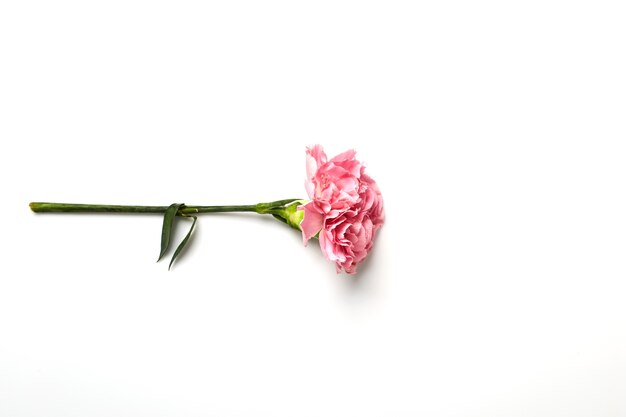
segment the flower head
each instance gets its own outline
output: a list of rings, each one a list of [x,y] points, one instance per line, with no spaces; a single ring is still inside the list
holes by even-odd
[[[371,249],[377,231],[384,223],[384,213],[382,196],[376,182],[365,173],[365,166],[355,158],[356,151],[349,150],[329,160],[319,144],[307,149],[307,179],[305,185],[310,201],[298,209],[304,211],[304,218],[300,224],[305,245],[311,237],[319,235],[320,248],[328,260],[335,261],[338,273],[342,269],[351,274],[356,272],[357,264],[364,260]]]

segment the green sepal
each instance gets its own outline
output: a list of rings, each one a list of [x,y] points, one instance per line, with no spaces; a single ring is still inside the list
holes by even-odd
[[[304,210],[298,210],[298,207],[304,204],[306,204],[306,200],[288,200],[287,204],[281,205],[277,205],[269,208],[267,212],[273,215],[277,219],[285,223],[291,227],[297,230],[301,230],[300,224],[304,217]]]

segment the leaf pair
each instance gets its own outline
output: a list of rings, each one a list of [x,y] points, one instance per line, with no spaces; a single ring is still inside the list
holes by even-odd
[[[164,215],[161,239],[161,249],[159,257],[157,261],[158,263],[160,261],[168,249],[171,238],[173,228],[174,220],[178,212],[185,205],[181,203],[176,203],[169,206],[166,210]],[[168,270],[170,269],[174,261],[180,254],[187,244],[194,229],[197,220],[197,216],[187,216],[183,214],[184,217],[189,217],[193,218],[192,224],[187,234],[177,247],[169,263]]]

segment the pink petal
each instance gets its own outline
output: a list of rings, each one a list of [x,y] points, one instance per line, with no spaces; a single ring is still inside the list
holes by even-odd
[[[322,230],[319,236],[320,247],[324,255],[331,261],[345,262],[345,256],[342,252],[340,248],[334,244],[333,239],[332,233],[326,230]]]
[[[314,179],[317,173],[319,166],[316,160],[313,156],[308,153],[307,152],[306,161],[306,165],[307,177],[310,181]]]
[[[327,162],[327,157],[321,145],[317,144],[307,149],[307,174],[310,178],[314,177],[320,167]]]
[[[321,229],[323,225],[323,216],[317,209],[313,201],[306,204],[306,205],[298,207],[299,210],[304,210],[304,217],[300,225],[303,235],[303,242],[305,246],[310,238],[316,235]]]
[[[315,184],[309,179],[308,178],[305,182],[305,188],[310,199],[313,200],[315,197]]]
[[[346,273],[352,275],[356,274],[357,270],[356,267],[356,263],[353,262],[349,265],[344,267]]]
[[[331,162],[340,162],[354,159],[356,152],[355,150],[348,150],[336,156],[331,159]]]

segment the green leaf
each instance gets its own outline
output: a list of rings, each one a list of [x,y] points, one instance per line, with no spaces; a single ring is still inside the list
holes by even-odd
[[[197,216],[191,216],[189,217],[193,217],[193,222],[191,226],[189,231],[185,237],[181,242],[175,251],[171,259],[170,263],[168,267],[168,271],[171,267],[174,261],[179,255],[182,251],[188,242],[189,239],[194,229],[197,220]]]
[[[169,206],[166,210],[164,214],[163,225],[162,229],[161,242],[161,249],[159,257],[157,261],[160,261],[163,256],[167,250],[170,242],[174,219],[179,209],[184,204],[176,203]]]

